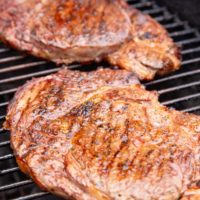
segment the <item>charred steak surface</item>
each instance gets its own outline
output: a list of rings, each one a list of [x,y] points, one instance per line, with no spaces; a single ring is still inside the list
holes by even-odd
[[[80,62],[87,62],[93,60],[100,60],[104,56],[118,49],[121,44],[127,39],[130,29],[130,20],[127,14],[115,0],[63,0],[22,0],[4,0],[1,1],[0,10],[2,14],[0,18],[0,30],[2,39],[19,49],[27,51],[37,56],[51,60],[57,63],[71,63],[75,61]]]
[[[21,170],[30,176],[42,188],[65,198],[69,196],[76,199],[89,200],[127,199],[140,200],[162,199],[173,200],[178,199],[185,193],[191,196],[188,190],[198,189],[197,183],[200,179],[200,164],[199,160],[200,152],[200,117],[168,109],[159,103],[155,92],[149,92],[144,89],[130,72],[101,69],[94,72],[78,72],[64,69],[55,74],[31,80],[19,89],[9,107],[5,127],[11,131],[11,143]]]
[[[149,80],[153,79],[156,74],[163,75],[176,70],[179,69],[181,56],[180,55],[180,50],[177,46],[172,40],[169,36],[166,30],[158,23],[149,16],[142,13],[136,9],[130,7],[128,11],[131,21],[131,39],[123,44],[119,50],[113,53],[108,55],[107,59],[112,65],[116,65],[128,70],[132,71],[142,80]]]
[[[157,74],[165,74],[180,68],[180,59],[179,50],[170,37],[165,29],[149,16],[144,14],[130,6],[123,0],[57,0],[1,0],[0,9],[1,14],[0,19],[0,36],[3,41],[21,50],[26,51],[32,54],[55,62],[59,64],[62,63],[69,64],[75,62],[85,63],[86,62],[106,60],[111,64],[132,71],[141,79],[151,80]]]

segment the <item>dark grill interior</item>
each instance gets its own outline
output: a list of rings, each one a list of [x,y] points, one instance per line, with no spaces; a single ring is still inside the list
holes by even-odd
[[[45,200],[50,199],[54,200],[59,198],[42,191],[28,178],[19,171],[10,147],[9,132],[3,130],[2,125],[5,118],[6,108],[9,102],[17,88],[18,87],[33,77],[43,76],[57,71],[59,68],[55,67],[54,64],[28,56],[13,50],[9,49],[0,43],[0,200],[9,199],[26,200],[30,199]],[[151,0],[133,0],[128,2],[137,8],[152,16],[163,25],[166,27],[170,34],[179,45],[182,46],[182,51],[183,61],[181,70],[167,76],[159,78],[145,84],[148,90],[158,90],[161,102],[165,105],[184,111],[200,114],[200,71],[199,67],[200,63],[200,36],[197,30],[189,26],[186,21],[181,21],[177,16],[170,14],[166,8],[158,6]],[[85,70],[94,69],[97,65],[83,67],[82,69]],[[71,65],[70,68],[79,69],[81,65]]]

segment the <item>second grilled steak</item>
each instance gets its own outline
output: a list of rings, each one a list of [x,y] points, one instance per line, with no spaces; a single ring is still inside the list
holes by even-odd
[[[68,64],[76,61],[79,62],[86,62],[96,60],[101,60],[103,56],[108,54],[118,49],[121,44],[127,39],[130,31],[130,19],[126,13],[117,1],[113,0],[53,0],[1,0],[0,9],[1,13],[0,20],[0,31],[2,39],[21,50],[25,50],[34,55],[48,59],[58,63],[63,63]]]
[[[182,199],[199,198],[199,187],[197,183],[200,179],[200,134],[200,117],[193,115],[171,110],[161,105],[158,101],[156,93],[147,91],[137,82],[132,73],[126,71],[103,69],[88,73],[64,70],[58,73],[30,81],[19,89],[9,107],[5,127],[11,131],[11,143],[21,170],[32,177],[35,182],[43,189],[62,196],[66,198],[70,196],[76,199],[85,200],[129,200],[147,200],[160,199],[175,200],[180,199],[183,194],[187,195]]]
[[[176,70],[180,68],[180,51],[169,36],[166,30],[158,23],[149,16],[143,14],[138,10],[133,8],[129,8],[128,12],[131,20],[131,40],[123,44],[119,50],[113,53],[108,55],[107,59],[111,64],[119,66],[122,68],[132,71],[142,80],[149,80],[153,79],[156,74],[163,75]]]
[[[132,71],[141,79],[151,80],[157,74],[166,74],[179,68],[180,62],[179,50],[167,33],[165,29],[150,17],[127,5],[124,0],[57,0],[58,1],[50,0],[1,0],[0,9],[1,13],[0,20],[0,32],[2,40],[19,49],[40,57],[53,61],[59,64],[63,63],[67,64],[75,62],[85,63],[86,62],[106,60],[111,64]]]

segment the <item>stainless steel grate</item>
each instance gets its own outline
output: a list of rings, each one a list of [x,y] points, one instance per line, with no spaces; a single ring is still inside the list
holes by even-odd
[[[16,51],[9,49],[0,43],[0,199],[4,200],[11,199],[21,200],[38,199],[46,200],[49,199],[55,200],[59,198],[42,191],[29,179],[21,173],[15,161],[14,157],[10,148],[9,133],[2,129],[2,124],[5,118],[6,108],[9,102],[17,88],[31,78],[36,77],[43,76],[57,71],[59,69],[52,63],[28,56],[24,55]],[[183,62],[181,70],[167,76],[159,78],[145,84],[147,89],[159,91],[160,99],[163,104],[184,111],[200,114],[200,63],[200,36],[197,30],[189,26],[186,21],[181,21],[176,15],[172,15],[165,7],[161,7],[155,4],[155,2],[151,0],[130,0],[128,2],[144,12],[149,14],[166,27],[170,34],[174,39],[182,48]],[[78,69],[81,65],[72,65],[69,67]],[[87,70],[94,68],[96,66],[87,66]]]

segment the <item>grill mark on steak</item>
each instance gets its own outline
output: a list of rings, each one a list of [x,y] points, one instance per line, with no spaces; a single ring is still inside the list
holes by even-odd
[[[28,100],[25,108],[21,113],[20,118],[16,124],[16,127],[18,127],[19,131],[23,131],[23,127],[22,127],[19,125],[24,116],[26,117],[25,115],[25,111],[29,109],[31,104],[34,100],[38,98],[40,92],[44,89],[47,84],[46,82],[44,85],[39,85],[41,86],[41,90],[34,96],[35,97],[31,99],[31,96]],[[25,151],[25,155],[22,158],[22,160],[29,154],[30,150],[34,149],[34,148],[36,144],[37,143],[33,140],[35,140],[31,134],[29,135],[27,135],[27,139],[31,142]],[[19,148],[23,145],[23,141],[22,140],[19,144],[18,142],[17,148]],[[34,121],[29,125],[30,127],[34,122]],[[32,88],[29,89],[32,90],[33,86]],[[23,96],[22,97],[23,99]],[[20,99],[19,100],[20,102]],[[14,136],[15,138],[15,135]]]
[[[191,197],[191,192],[198,189],[198,183],[200,179],[199,156],[200,151],[199,146],[199,127],[200,117],[193,115],[171,110],[159,104],[157,94],[153,92],[146,91],[133,76],[130,71],[102,69],[87,73],[63,69],[57,73],[49,76],[32,80],[19,89],[9,107],[4,128],[11,130],[11,144],[17,159],[20,169],[31,177],[39,186],[48,191],[62,196],[66,199],[69,195],[75,199],[91,200],[98,199],[157,199],[162,198],[174,200],[182,197],[187,198]],[[57,99],[61,100],[57,104]],[[45,112],[41,111],[45,107]]]
[[[142,80],[152,80],[156,74],[163,75],[172,71],[177,70],[180,66],[180,51],[168,34],[165,29],[149,16],[144,14],[130,6],[123,0],[109,1],[111,0],[70,0],[66,1],[60,0],[55,1],[51,0],[41,1],[43,0],[2,0],[0,7],[1,14],[0,19],[0,36],[1,40],[18,49],[22,50],[39,57],[56,62],[58,64],[68,64],[76,62],[82,63],[106,61],[113,65],[132,71]]]
[[[163,146],[166,145],[170,148],[170,143],[176,141],[174,138],[176,137],[175,135],[171,135],[171,133],[170,132],[169,138],[165,135],[166,140],[159,144],[158,149],[161,144],[161,148],[165,148],[162,150],[157,149],[153,150],[151,149],[153,146],[151,147],[150,145],[150,150],[145,150],[144,153],[140,150],[138,150],[138,153],[136,159],[137,162],[134,161],[133,165],[129,168],[132,168],[134,165],[136,176],[135,178],[134,176],[135,181],[140,180],[141,180],[150,173],[149,169],[152,169],[154,163],[154,170],[157,169],[158,171],[158,177],[162,177],[165,172],[167,166],[166,163],[170,162],[174,163],[178,162],[185,162],[186,165],[182,168],[180,164],[181,168],[176,171],[177,170],[175,166],[175,164],[170,166],[169,164],[168,168],[173,171],[166,172],[171,174],[172,178],[174,177],[172,176],[178,176],[180,175],[175,173],[181,173],[181,169],[186,170],[187,168],[187,173],[191,174],[195,172],[194,171],[189,169],[193,164],[194,160],[193,161],[194,154],[190,152],[186,152],[189,150],[181,150],[180,152],[181,145],[180,147],[176,145],[172,153],[170,153],[169,157],[165,152],[167,149]],[[80,136],[75,137],[75,141],[73,142],[74,146],[76,145],[81,147],[74,148],[72,150],[74,155],[78,154],[79,156],[74,159],[78,160],[82,160],[82,162],[86,165],[87,165],[87,161],[90,161],[87,167],[81,168],[79,169],[81,170],[85,170],[86,168],[86,171],[93,167],[97,161],[92,162],[91,158],[92,159],[96,159],[95,158],[93,154],[94,150],[91,150],[92,146],[89,139],[90,135],[87,135],[90,133],[91,125],[89,121],[85,126],[80,133]],[[108,159],[109,160],[111,155],[112,158],[112,153],[107,154],[109,153],[107,152],[113,152],[109,147],[110,143],[110,139],[105,137],[102,141],[103,148],[97,152],[101,153],[99,154],[105,155],[103,157],[105,161],[102,161],[102,163],[106,162],[106,165],[102,166],[107,166],[102,169],[103,171],[105,176],[107,176],[107,170],[111,173],[116,170],[114,169],[109,169],[106,161]],[[178,193],[180,193],[181,194],[185,187],[184,185],[186,184],[184,178],[183,179],[183,183],[183,188],[179,188],[179,186],[174,185],[175,189],[176,187],[176,190],[172,196],[169,194],[168,198],[170,199],[174,199],[178,198]],[[115,182],[119,177],[123,176],[123,171],[124,164],[120,165],[116,165],[117,169],[121,172],[114,177]],[[124,162],[127,163],[126,158],[125,154],[124,154],[123,155],[124,149],[120,149],[120,152],[125,158]],[[155,162],[149,158],[149,155],[153,155],[153,159],[157,159],[159,160]],[[166,183],[170,185],[169,186],[175,184],[174,180],[171,181],[167,180],[172,184]],[[151,135],[149,135],[149,141],[153,140],[154,141],[156,139],[151,137]],[[90,114],[91,120],[95,120],[94,115],[93,117],[92,113]],[[136,200],[137,199],[141,199],[140,198],[136,192],[133,196],[137,196]],[[101,112],[94,109],[93,112],[97,113],[101,113]],[[159,192],[158,192],[157,196],[151,197],[154,198],[159,198]],[[98,128],[98,134],[103,134]],[[176,159],[171,160],[171,159],[172,154]],[[165,191],[164,193],[160,193],[160,195],[166,195]],[[104,116],[106,121],[108,120],[105,115]],[[117,137],[117,132],[115,132],[116,136],[114,137]],[[144,191],[142,195],[146,195]],[[92,127],[92,130],[97,130]],[[127,149],[126,150],[125,148],[125,153],[127,153]],[[108,145],[104,146],[104,144],[105,143]],[[82,151],[84,152],[80,154],[81,150]],[[150,161],[145,160],[148,158]],[[123,133],[122,130],[120,133],[124,134]],[[152,165],[148,166],[148,163]],[[152,127],[151,129],[155,128],[156,127]],[[87,160],[84,160],[84,156],[85,158]],[[124,176],[127,177],[127,174]],[[191,175],[188,176],[191,178]],[[107,131],[105,128],[105,132]],[[82,134],[86,134],[85,136]],[[148,197],[147,195],[147,199],[149,199]],[[93,172],[94,173],[96,174],[96,172]],[[179,184],[181,183],[176,182]],[[135,132],[137,132],[136,129]],[[68,162],[70,162],[69,159]],[[164,187],[163,190],[165,190]],[[130,162],[132,161],[131,159]],[[131,171],[130,169],[129,172]],[[153,195],[155,194],[150,194]]]
[[[112,64],[121,66],[121,67],[126,69],[131,70],[141,79],[145,79],[150,80],[157,74],[162,75],[172,71],[177,70],[180,66],[180,61],[181,57],[179,48],[174,44],[172,40],[168,35],[167,31],[160,26],[162,25],[159,24],[150,17],[141,13],[133,8],[129,10],[129,14],[132,21],[131,31],[132,39],[124,44],[120,49],[112,54],[108,55],[108,59]]]

